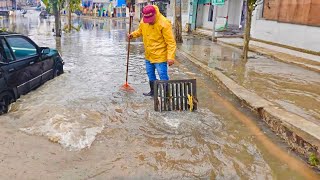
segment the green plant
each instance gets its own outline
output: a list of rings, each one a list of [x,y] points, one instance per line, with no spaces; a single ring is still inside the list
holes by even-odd
[[[316,155],[315,153],[311,153],[309,157],[309,161],[310,165],[314,166],[318,166],[319,164],[319,160]]]
[[[3,27],[1,27],[0,30],[0,32],[7,32],[9,30],[7,28]]]

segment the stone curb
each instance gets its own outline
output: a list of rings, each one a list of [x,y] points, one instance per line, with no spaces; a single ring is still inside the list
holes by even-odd
[[[310,153],[315,153],[320,158],[320,126],[317,125],[295,114],[286,111],[281,109],[276,105],[262,98],[256,94],[250,91],[239,85],[231,79],[219,71],[210,68],[202,63],[195,57],[191,54],[185,51],[180,48],[178,48],[177,54],[186,57],[190,61],[200,68],[204,70],[204,72],[220,84],[236,97],[243,103],[252,110],[259,114],[259,115],[277,135],[284,139],[289,146],[297,152],[304,156],[304,157],[309,159]]]

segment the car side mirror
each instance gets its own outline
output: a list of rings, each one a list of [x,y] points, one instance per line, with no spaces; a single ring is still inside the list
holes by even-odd
[[[44,48],[46,49],[42,49],[41,53],[42,55],[46,55],[50,53],[50,49],[48,48]]]

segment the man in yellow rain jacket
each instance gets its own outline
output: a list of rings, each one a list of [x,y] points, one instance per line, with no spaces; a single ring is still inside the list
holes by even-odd
[[[142,93],[146,96],[153,96],[154,92],[154,81],[157,80],[155,72],[156,69],[161,80],[169,80],[168,71],[168,65],[170,66],[174,64],[175,55],[176,49],[176,43],[173,34],[172,29],[171,22],[162,15],[159,10],[157,6],[152,5],[148,5],[142,9],[143,17],[141,21],[137,30],[128,35],[128,38],[136,38],[142,36],[145,50],[146,65],[146,69],[149,80],[150,87],[151,91],[148,93]]]

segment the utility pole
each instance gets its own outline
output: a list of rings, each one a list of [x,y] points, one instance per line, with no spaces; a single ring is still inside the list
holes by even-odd
[[[213,42],[217,42],[216,31],[215,32],[217,20],[218,8],[218,6],[216,5],[212,5],[214,9],[213,8],[213,12],[214,10],[213,15],[214,13],[213,18],[213,25],[212,36],[212,40]]]
[[[71,18],[72,14],[72,6],[71,8],[72,4],[71,0],[69,0],[67,1],[68,11],[68,32],[71,32],[72,26],[72,16]]]
[[[183,42],[182,35],[182,30],[181,13],[181,0],[175,0],[174,3],[175,10],[174,13],[174,26],[175,32],[174,30],[175,38],[175,39],[177,43],[181,43]]]

